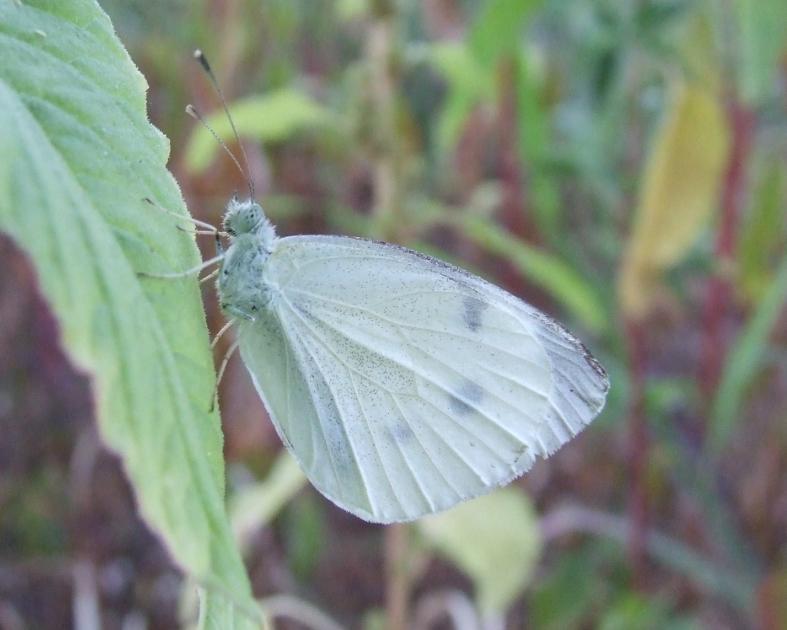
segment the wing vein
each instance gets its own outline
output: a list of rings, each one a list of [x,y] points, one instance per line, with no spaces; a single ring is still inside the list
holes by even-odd
[[[341,336],[379,356],[383,357],[404,368],[413,372],[426,382],[439,389],[449,396],[456,398],[474,410],[481,416],[487,419],[495,426],[515,439],[521,444],[525,444],[519,436],[485,411],[477,406],[477,404],[467,399],[467,397],[452,391],[444,385],[434,379],[416,365],[404,365],[398,358],[390,356],[378,349],[370,346],[363,341],[355,338],[322,317],[318,313],[312,312],[312,316],[318,319],[321,323]],[[419,351],[438,363],[454,374],[462,375],[442,361],[418,348],[403,330],[397,326],[397,329],[413,351]],[[317,338],[342,364],[351,369],[341,358],[332,351],[326,341],[319,337],[316,332],[311,331]],[[490,394],[516,412],[516,407],[496,394],[485,388],[484,392]],[[368,378],[364,375],[359,373],[364,378]],[[291,309],[295,308],[290,304]]]
[[[323,419],[316,403],[315,398],[315,394],[310,383],[308,378],[305,378],[305,372],[301,371],[304,373],[304,381],[307,387],[317,419],[318,427],[322,436],[323,441],[326,445],[326,449],[337,486],[339,486],[339,478],[337,469],[334,460],[332,451],[329,446],[326,434],[322,426]],[[300,344],[297,335],[290,333],[289,328],[285,322],[281,317],[282,326],[292,339],[294,344],[296,343]],[[302,351],[308,352],[301,344]]]
[[[524,383],[509,375],[499,371],[493,367],[483,362],[478,362],[477,365],[488,372],[488,373],[505,380],[517,386],[529,391],[540,398],[546,400],[550,400],[548,395]]]
[[[453,416],[442,409],[433,402],[422,398],[417,398],[446,418],[472,439],[478,441],[491,455],[502,463],[508,464],[499,454],[496,449],[480,436],[472,431],[467,425],[461,423]],[[464,456],[451,447],[457,456],[464,460]],[[517,441],[521,444],[525,444],[517,438]],[[430,426],[431,431],[435,430]]]
[[[335,353],[327,343],[305,320],[286,296],[282,297],[290,310],[306,327],[313,337],[349,371],[354,372],[363,378],[373,383],[370,379],[354,368],[348,365],[340,356]],[[413,396],[433,408],[459,426],[469,435],[481,443],[503,464],[510,466],[512,465],[504,461],[496,451],[484,440],[462,425],[449,415],[431,402],[419,396]],[[312,313],[324,325],[347,339],[364,347],[374,353],[387,358],[401,366],[401,363],[379,352],[352,338],[316,314]],[[485,485],[489,484],[479,472],[467,461],[465,457],[448,442],[443,440],[446,445],[469,470]],[[486,413],[475,408],[477,412],[488,420],[499,429],[508,434],[524,446],[527,446],[518,436],[506,428]],[[418,371],[419,376],[439,389],[450,395],[456,395],[439,383]],[[465,401],[469,405],[473,406],[469,401]],[[457,490],[451,485],[451,489]],[[393,395],[393,391],[388,393]],[[465,496],[458,493],[459,496]],[[433,428],[429,427],[433,432]]]
[[[413,329],[436,334],[449,336],[473,343],[478,343],[478,339],[446,330],[439,330],[423,326],[419,326],[388,317],[368,308],[336,300],[308,291],[300,289],[291,289],[291,292],[302,294],[315,300],[347,308],[354,309],[375,317],[393,326]],[[538,367],[544,367],[537,362],[530,360],[505,348],[484,342],[489,349],[496,351]],[[514,331],[494,329],[504,333],[533,339],[532,335],[519,331]]]
[[[459,400],[466,405],[488,420],[503,431],[513,437],[522,444],[524,444],[521,438],[510,429],[501,424],[498,420],[490,415],[471,400],[460,392],[455,392],[451,391],[445,386],[429,377],[424,375],[419,370],[418,374],[426,381],[440,389],[447,394]],[[484,388],[484,394],[490,395],[514,411],[516,415],[527,417],[513,404],[491,390]],[[442,366],[449,372],[463,376],[446,363],[442,361],[438,358],[420,348],[413,346],[413,350],[419,351],[434,361]]]
[[[323,263],[335,260],[347,260],[347,256],[324,256],[320,257],[314,257],[305,262],[299,261],[294,272],[281,287],[282,289],[290,285],[293,280],[298,274],[300,272],[319,263]],[[392,261],[391,258],[383,256],[376,256],[364,253],[363,255],[353,257],[354,261],[361,260],[380,260],[385,262],[390,265],[393,262],[399,262],[397,261]]]
[[[439,414],[447,418],[453,423],[458,425],[469,435],[484,445],[494,456],[498,460],[507,466],[511,466],[511,464],[505,461],[483,440],[461,425],[449,414],[430,401],[419,398]],[[468,461],[464,455],[460,452],[449,442],[445,440],[442,442],[454,453],[458,460],[480,480],[483,485],[487,486],[489,483],[477,469]],[[460,496],[465,496],[458,492],[454,486],[450,483],[450,487]],[[430,430],[437,435],[437,433],[433,427],[427,424]]]
[[[353,376],[353,371],[346,367],[357,401],[362,412],[364,421],[377,457],[392,495],[398,503],[403,513],[407,513],[407,510],[399,494],[397,493],[386,465],[384,461],[373,430],[369,417],[364,406]]]
[[[321,432],[326,445],[326,449],[337,483],[337,487],[341,488],[340,480],[333,457],[331,446],[328,442],[327,435],[323,426],[324,419],[315,401],[315,394],[308,379],[305,379],[312,399],[313,405],[318,417]],[[375,509],[369,493],[369,486],[361,466],[353,443],[343,424],[339,422],[340,427],[350,448],[356,468],[363,482],[370,510],[375,513]],[[303,350],[308,353],[319,372],[324,382],[330,393],[338,412],[341,414],[337,398],[329,382],[321,365],[309,348],[298,339],[297,335],[293,335],[293,341],[297,340]],[[303,321],[293,307],[288,303],[291,311]],[[283,322],[284,318],[279,318]]]
[[[411,423],[407,415],[394,394],[387,392],[397,410],[426,457],[426,460],[432,464],[432,466],[443,480],[447,486],[453,490],[457,496],[461,496],[448,479],[441,469],[437,466],[435,458],[425,445]],[[410,461],[403,449],[397,444],[400,452],[420,493],[431,511],[435,511],[436,507],[431,499],[425,491]]]

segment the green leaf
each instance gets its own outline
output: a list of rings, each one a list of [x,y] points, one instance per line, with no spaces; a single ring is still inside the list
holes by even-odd
[[[520,42],[524,25],[527,18],[542,4],[542,0],[487,0],[479,11],[477,18],[473,22],[468,38],[469,45],[474,54],[481,63],[488,67],[493,65],[504,55],[516,49]]]
[[[466,120],[481,100],[491,98],[494,92],[494,79],[479,62],[465,44],[452,42],[435,44],[430,47],[429,58],[432,64],[444,78],[447,84],[448,90],[437,121],[435,142],[438,155],[445,156],[453,149],[461,133]]]
[[[337,0],[334,6],[334,10],[341,21],[348,21],[361,18],[368,14],[370,8],[370,4],[369,0]]]
[[[754,104],[776,91],[776,75],[779,65],[780,56],[785,53],[787,45],[787,4],[782,0],[738,0],[734,5],[738,19],[739,66],[736,75],[739,80],[739,90],[744,101]]]
[[[528,498],[516,488],[504,488],[459,505],[449,511],[423,518],[417,522],[420,531],[434,548],[454,563],[474,581],[478,604],[484,614],[503,613],[528,584],[536,567],[541,551],[541,540],[537,517]]]
[[[242,628],[254,625],[236,606],[253,609],[248,581],[228,526],[223,501],[224,487],[221,432],[217,414],[207,412],[215,380],[197,281],[141,281],[135,272],[186,269],[200,260],[193,239],[175,229],[172,220],[141,201],[145,195],[176,211],[186,212],[175,182],[165,168],[168,151],[167,141],[146,119],[145,82],[115,36],[110,21],[95,2],[88,0],[27,0],[23,3],[0,1],[0,197],[0,229],[10,234],[33,260],[40,286],[60,325],[63,345],[71,358],[92,380],[98,428],[105,443],[120,456],[146,522],[160,535],[177,563],[208,590],[201,615],[203,627]]]
[[[335,118],[330,111],[307,95],[293,88],[284,88],[261,95],[240,100],[230,105],[229,109],[239,134],[243,137],[253,138],[265,143],[282,142],[305,130],[319,128],[323,129],[336,123]],[[197,125],[187,145],[185,155],[187,168],[192,172],[198,173],[205,170],[210,164],[214,156],[221,148],[208,130],[202,125]],[[229,142],[233,137],[232,129],[225,113],[221,111],[206,118],[208,123],[222,140]]]
[[[768,338],[787,300],[787,255],[782,259],[777,273],[765,292],[755,312],[735,342],[727,360],[713,407],[712,422],[709,427],[708,447],[710,455],[718,455],[728,442],[740,417],[739,410],[749,384],[756,375],[768,348]]]
[[[496,78],[494,66],[503,55],[514,52],[519,44],[521,32],[527,17],[541,4],[541,0],[492,0],[485,3],[474,21],[466,43],[435,43],[430,50],[430,61],[447,81],[448,91],[438,118],[435,142],[438,154],[444,156],[453,149],[468,117],[480,102],[493,99],[495,94]]]
[[[542,86],[532,61],[527,55],[523,54],[517,60],[518,145],[520,158],[527,173],[529,200],[540,231],[547,236],[552,243],[557,243],[561,236],[559,231],[560,199],[558,188],[554,179],[546,170],[545,166],[547,162],[546,152],[553,144],[550,127],[549,113],[542,101]]]
[[[626,630],[630,628],[636,628],[644,630],[654,630],[662,628],[668,628],[678,630],[692,630],[698,626],[687,618],[676,618],[671,616],[668,604],[657,597],[646,597],[638,593],[625,592],[609,609],[605,611],[598,626],[600,630]]]
[[[758,301],[772,276],[772,272],[780,244],[784,238],[786,225],[784,209],[785,189],[785,178],[781,161],[777,158],[768,164],[754,191],[753,198],[743,230],[738,251],[740,286],[752,302]]]
[[[283,517],[284,524],[282,530],[286,552],[287,562],[293,574],[300,582],[309,578],[319,563],[321,555],[325,547],[325,541],[329,534],[324,515],[324,503],[317,497],[316,493],[305,493],[297,498],[288,508]]]
[[[297,461],[284,449],[278,456],[266,478],[261,482],[249,485],[238,490],[230,497],[229,508],[233,530],[242,548],[246,548],[248,539],[261,527],[269,523],[306,483],[306,478]]]
[[[617,552],[615,548],[594,540],[577,549],[569,549],[562,551],[554,561],[555,565],[533,585],[532,594],[529,598],[532,625],[541,630],[556,630],[570,628],[581,628],[587,621],[595,607],[603,606],[610,590],[614,585],[613,581],[598,580],[596,576],[604,571],[604,562],[608,560],[608,556]]]

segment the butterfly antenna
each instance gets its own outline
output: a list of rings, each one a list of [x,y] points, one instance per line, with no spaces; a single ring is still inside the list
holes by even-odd
[[[193,54],[194,58],[198,61],[209,78],[219,99],[230,124],[232,130],[236,141],[240,149],[246,171],[240,170],[246,176],[251,198],[254,198],[254,189],[250,174],[248,157],[244,147],[239,137],[237,129],[226,102],[226,100],[216,77],[204,53],[200,49],[196,49]]]
[[[240,163],[227,145],[212,127],[207,122],[197,109],[192,104],[188,104],[185,109],[186,113],[202,124],[211,134],[230,158],[238,169],[242,176],[244,176],[247,180],[250,192],[253,197],[253,187],[246,171],[241,167]]]

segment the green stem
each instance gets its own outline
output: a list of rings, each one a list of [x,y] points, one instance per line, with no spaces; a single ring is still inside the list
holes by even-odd
[[[369,24],[366,40],[366,52],[370,67],[373,144],[374,232],[372,236],[386,240],[396,240],[397,218],[401,212],[404,186],[400,145],[397,132],[396,115],[398,84],[395,54],[397,23],[394,2],[386,0],[375,0],[374,5],[374,16]]]

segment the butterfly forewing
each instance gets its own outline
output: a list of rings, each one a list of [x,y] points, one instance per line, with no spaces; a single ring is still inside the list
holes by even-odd
[[[605,374],[574,337],[539,312],[500,289],[455,267],[396,246],[344,237],[300,236],[280,240],[265,267],[265,279],[274,297],[266,316],[240,325],[241,352],[279,432],[316,487],[337,504],[369,521],[382,522],[409,520],[481,494],[527,471],[537,456],[546,457],[590,421],[602,407],[608,384]]]

